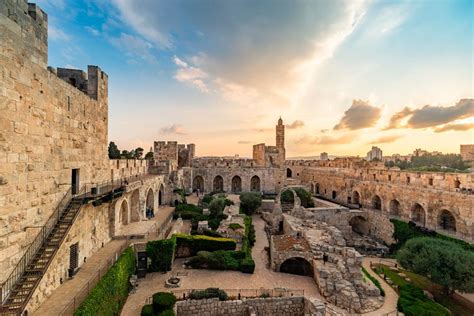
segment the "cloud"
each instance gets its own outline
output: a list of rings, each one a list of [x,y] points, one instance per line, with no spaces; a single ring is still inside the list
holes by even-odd
[[[407,107],[401,111],[396,113],[391,117],[389,125],[384,129],[401,128],[410,128],[417,129],[435,127],[449,123],[458,120],[474,116],[474,99],[462,99],[455,104],[456,105],[445,107],[439,106],[425,105],[424,107],[417,109],[411,109]],[[407,119],[406,125],[402,125],[402,121]]]
[[[355,138],[354,134],[345,134],[341,136],[320,136],[318,137],[304,136],[301,138],[296,140],[295,143],[299,145],[326,145],[347,144],[352,142],[356,139]]]
[[[208,78],[208,74],[201,69],[190,65],[174,55],[173,61],[178,67],[174,76],[177,81],[190,83],[198,88],[201,92],[208,93],[209,89],[206,83],[205,84],[205,79]]]
[[[176,65],[180,67],[188,67],[188,64],[176,56],[174,56],[173,60]]]
[[[352,130],[356,130],[371,127],[375,125],[381,116],[381,109],[377,107],[369,105],[368,101],[358,100],[353,100],[351,107],[345,111],[344,115],[338,124],[334,126],[334,130],[348,129]]]
[[[185,135],[187,134],[183,126],[179,124],[172,124],[172,125],[165,127],[161,128],[160,131],[161,133],[166,134],[170,134]]]
[[[193,61],[193,65],[209,75],[209,81],[217,86],[215,90],[234,101],[245,103],[252,97],[254,103],[278,106],[292,104],[304,94],[317,65],[329,58],[339,46],[354,30],[365,13],[367,4],[360,1],[280,1],[276,6],[273,0],[251,1],[224,1],[214,0],[192,1],[181,0],[171,1],[141,1],[113,0],[122,20],[133,28],[136,32],[161,49],[174,53],[178,51],[195,52],[200,57]],[[206,34],[204,40],[199,34]]]
[[[69,41],[70,39],[69,35],[68,35],[61,30],[52,25],[49,25],[48,28],[48,38],[54,41]]]
[[[237,142],[239,143],[237,144],[252,144],[255,142],[242,140]]]
[[[295,120],[292,124],[284,126],[287,128],[290,129],[295,129],[300,128],[304,126],[304,122],[301,120]]]
[[[94,36],[100,36],[100,31],[96,29],[93,27],[89,26],[85,26],[86,31],[87,31]]]
[[[386,136],[382,136],[373,140],[369,142],[366,143],[368,144],[378,144],[387,143],[391,143],[403,137],[402,135],[388,135]]]
[[[137,36],[125,33],[121,33],[119,37],[109,37],[110,43],[125,52],[130,57],[138,57],[143,60],[152,63],[156,63],[156,59],[152,52],[153,46],[151,43]]]
[[[448,124],[437,128],[436,127],[434,131],[437,133],[439,133],[449,131],[466,131],[472,129],[474,129],[474,123],[467,123],[463,124]]]

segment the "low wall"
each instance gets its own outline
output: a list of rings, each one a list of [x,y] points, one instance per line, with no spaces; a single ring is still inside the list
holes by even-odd
[[[325,312],[325,308],[324,304],[317,300],[309,300],[302,297],[284,297],[280,298],[261,298],[240,300],[224,301],[220,301],[216,298],[212,299],[180,301],[176,303],[177,313],[178,316],[222,315],[237,316],[250,316],[254,315],[265,316],[271,316],[275,315],[286,316],[310,315],[319,316],[323,316]]]

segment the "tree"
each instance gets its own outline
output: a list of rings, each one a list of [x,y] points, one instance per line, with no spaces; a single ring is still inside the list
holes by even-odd
[[[141,158],[143,155],[144,149],[140,147],[139,147],[135,149],[134,152],[134,158],[137,159],[141,159]]]
[[[211,217],[216,218],[218,217],[222,214],[225,207],[226,201],[225,203],[225,198],[218,198],[212,200],[209,205],[209,209]]]
[[[146,153],[145,157],[143,157],[147,160],[151,160],[154,159],[154,153],[150,151],[151,152]]]
[[[251,215],[255,213],[257,209],[261,206],[262,202],[262,198],[260,194],[261,193],[253,192],[248,192],[244,193],[241,193],[239,199],[240,197],[240,205],[241,211],[247,215]]]
[[[109,144],[108,149],[109,160],[110,159],[120,159],[120,151],[115,143],[111,141]]]
[[[443,286],[446,295],[451,295],[456,290],[464,292],[470,292],[474,291],[474,252],[467,251],[457,244],[449,241],[426,237],[421,237],[408,240],[403,248],[397,253],[397,258],[402,266],[416,273],[424,275],[431,279],[434,282]]]

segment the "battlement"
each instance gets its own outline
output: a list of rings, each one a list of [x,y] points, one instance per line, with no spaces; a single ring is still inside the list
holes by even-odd
[[[46,68],[48,55],[47,47],[48,43],[48,16],[37,4],[29,3],[25,0],[2,0],[0,3],[0,23],[5,25],[7,28],[21,36],[27,45],[31,47],[30,55]]]
[[[198,158],[194,158],[192,162],[192,167],[197,168],[253,168],[258,167],[255,160],[246,158],[237,158],[215,157],[200,157]]]

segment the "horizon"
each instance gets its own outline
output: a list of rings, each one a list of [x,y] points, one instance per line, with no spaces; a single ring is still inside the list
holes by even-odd
[[[141,147],[148,150],[155,140],[175,140],[181,143],[196,143],[197,156],[251,156],[253,143],[274,144],[274,126],[279,115],[284,119],[287,134],[286,147],[288,157],[318,156],[322,151],[337,156],[364,156],[373,145],[381,148],[385,155],[410,153],[417,148],[446,153],[459,153],[459,145],[474,143],[473,32],[473,3],[467,0],[449,1],[390,2],[384,1],[358,2],[282,2],[277,6],[264,1],[251,9],[245,1],[230,3],[207,1],[193,2],[179,1],[171,2],[114,0],[110,2],[81,0],[66,4],[65,0],[38,0],[37,4],[49,15],[49,64],[58,67],[85,69],[87,64],[96,64],[109,75],[109,141],[113,141],[122,149]],[[216,6],[221,13],[218,18],[208,16]]]

